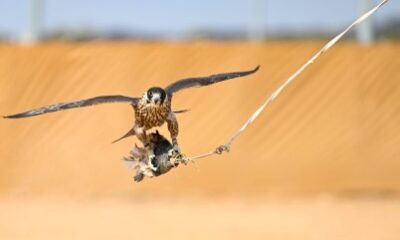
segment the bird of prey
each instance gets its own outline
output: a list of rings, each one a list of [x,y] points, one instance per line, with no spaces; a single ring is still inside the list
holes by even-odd
[[[181,90],[193,87],[201,87],[236,78],[241,77],[255,73],[259,69],[259,65],[255,69],[247,71],[233,72],[216,74],[204,77],[196,77],[179,80],[169,85],[165,88],[157,87],[152,87],[145,92],[141,98],[137,97],[131,97],[118,95],[102,96],[87,99],[50,105],[24,112],[12,115],[4,116],[6,118],[14,119],[30,117],[34,116],[67,109],[83,107],[107,103],[127,103],[132,105],[135,113],[135,122],[133,128],[119,140],[126,137],[134,135],[140,140],[149,152],[150,159],[155,157],[152,151],[150,142],[146,132],[152,128],[161,126],[166,122],[170,133],[173,147],[170,154],[178,159],[184,159],[179,147],[177,139],[179,130],[175,112],[171,110],[171,103],[173,94]]]

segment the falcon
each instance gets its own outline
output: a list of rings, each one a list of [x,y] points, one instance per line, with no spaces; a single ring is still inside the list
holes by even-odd
[[[180,150],[177,139],[179,131],[176,114],[184,111],[179,111],[175,112],[171,110],[171,106],[173,95],[177,92],[187,88],[208,86],[213,84],[232,79],[249,75],[254,73],[259,69],[258,65],[254,70],[215,74],[210,76],[189,78],[179,80],[169,85],[165,88],[157,87],[151,87],[140,97],[131,97],[119,95],[100,96],[76,101],[55,104],[42,107],[13,115],[4,116],[4,118],[14,119],[30,117],[53,112],[69,109],[90,106],[107,103],[126,103],[132,105],[135,113],[135,123],[131,130],[122,137],[113,142],[119,141],[124,138],[135,135],[143,144],[149,154],[150,161],[155,157],[152,149],[150,140],[146,132],[155,127],[159,127],[166,122],[171,138],[173,147],[169,153],[172,156],[183,161],[185,159]]]

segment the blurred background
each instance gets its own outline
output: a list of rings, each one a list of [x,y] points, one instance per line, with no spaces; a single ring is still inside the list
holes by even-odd
[[[227,0],[213,1],[209,0],[193,2],[173,0],[167,2],[153,1],[120,0],[116,1],[94,0],[81,1],[77,0],[21,0],[17,1],[3,0],[0,4],[2,11],[0,18],[0,39],[28,43],[40,41],[66,40],[71,41],[104,40],[197,40],[202,39],[225,40],[317,39],[328,38],[348,25],[350,21],[371,8],[380,1],[372,0],[354,0],[350,1],[342,0],[310,1],[288,0],[284,1],[270,0]],[[396,39],[400,37],[399,23],[400,2],[392,1],[391,6],[384,9],[356,31],[356,39],[363,42],[370,42],[376,39]]]
[[[159,178],[147,179],[139,184],[133,181],[133,175],[121,161],[137,140],[133,137],[117,144],[110,144],[132,126],[134,119],[131,107],[123,104],[112,104],[68,111],[19,120],[0,120],[0,239],[123,239],[127,238],[170,239],[400,239],[400,86],[400,2],[392,0],[309,68],[273,102],[235,143],[230,154],[202,159],[195,163],[180,167]],[[206,152],[225,142],[275,89],[335,35],[346,27],[358,16],[372,8],[379,1],[365,0],[340,0],[310,1],[288,0],[153,1],[1,0],[0,5],[0,116],[50,104],[102,95],[118,94],[140,96],[151,86],[165,86],[178,79],[217,73],[251,69],[260,64],[262,68],[254,75],[204,88],[187,90],[175,95],[173,109],[191,109],[189,113],[179,115],[181,148],[189,157]],[[160,130],[168,136],[164,125]]]

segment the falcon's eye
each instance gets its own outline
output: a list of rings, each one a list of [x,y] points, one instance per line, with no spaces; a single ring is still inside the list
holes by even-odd
[[[151,96],[153,95],[151,91],[149,91],[148,94],[149,97],[153,97]]]

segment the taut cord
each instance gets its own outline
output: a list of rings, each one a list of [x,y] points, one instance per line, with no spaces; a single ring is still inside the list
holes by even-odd
[[[342,32],[336,36],[331,40],[319,51],[313,56],[292,75],[279,87],[268,97],[265,101],[250,117],[236,133],[224,144],[220,146],[214,150],[204,154],[191,157],[187,159],[191,161],[211,156],[216,154],[220,154],[225,151],[229,151],[232,144],[247,128],[250,124],[254,122],[257,118],[273,100],[275,100],[284,89],[301,74],[304,70],[315,62],[321,55],[327,51],[333,46],[347,33],[355,26],[361,23],[376,12],[379,8],[388,2],[390,0],[384,0],[374,8],[361,16],[349,26]]]

